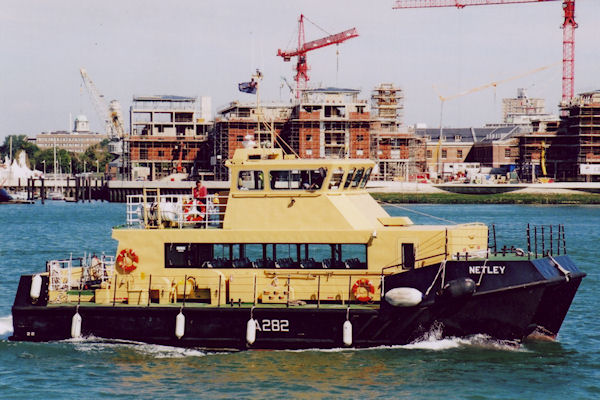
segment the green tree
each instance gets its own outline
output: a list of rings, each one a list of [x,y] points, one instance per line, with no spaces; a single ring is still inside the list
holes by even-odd
[[[14,159],[20,150],[24,150],[27,154],[29,161],[33,160],[35,157],[35,153],[39,151],[39,148],[34,144],[28,141],[27,135],[10,135],[6,137],[2,146],[0,146],[0,153],[1,161],[3,162],[5,157],[9,155],[9,158]],[[10,154],[11,144],[11,138],[12,140],[12,154]]]

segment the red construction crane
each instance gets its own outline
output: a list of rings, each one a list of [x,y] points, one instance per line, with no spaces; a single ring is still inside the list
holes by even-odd
[[[294,78],[297,83],[296,97],[299,98],[301,90],[306,89],[307,85],[306,83],[309,79],[308,72],[309,68],[306,59],[306,53],[323,47],[335,44],[339,44],[347,40],[359,36],[355,27],[351,29],[315,40],[309,42],[305,42],[304,23],[304,16],[302,13],[299,18],[298,35],[298,46],[296,49],[283,51],[279,48],[276,56],[281,56],[285,62],[291,61],[291,57],[297,57],[296,74]]]
[[[419,8],[444,7],[455,7],[460,9],[467,6],[484,5],[512,4],[519,3],[537,3],[555,1],[562,1],[562,5],[564,12],[564,21],[562,26],[563,32],[563,65],[562,88],[562,102],[565,103],[571,100],[574,96],[574,92],[575,30],[578,26],[575,20],[575,0],[397,0],[394,9]]]

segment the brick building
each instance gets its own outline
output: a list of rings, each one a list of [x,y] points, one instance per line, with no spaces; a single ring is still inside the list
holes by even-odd
[[[210,99],[205,97],[201,98],[177,96],[141,96],[134,97],[130,112],[130,134],[125,143],[128,160],[133,178],[142,178],[154,180],[162,178],[174,172],[183,172],[193,175],[199,175],[202,170],[208,167],[207,161],[210,156],[210,148],[208,144],[208,138],[212,125],[210,121]]]

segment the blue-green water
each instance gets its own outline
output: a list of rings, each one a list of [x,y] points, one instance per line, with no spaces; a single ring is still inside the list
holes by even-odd
[[[76,204],[52,202],[42,205],[0,205],[0,399],[60,398],[300,398],[521,399],[600,399],[600,322],[596,311],[599,279],[600,207],[590,206],[447,205],[412,205],[403,207],[458,222],[497,223],[499,244],[524,246],[525,224],[565,224],[568,252],[587,274],[555,343],[528,344],[517,348],[483,338],[437,340],[433,337],[411,345],[385,349],[316,351],[255,351],[219,354],[142,344],[106,343],[91,339],[53,343],[15,343],[6,341],[12,330],[10,309],[20,274],[43,270],[46,259],[83,255],[83,251],[114,253],[117,243],[110,238],[110,227],[124,223],[125,207],[121,204],[94,203]],[[421,214],[412,214],[400,208],[388,208],[392,215],[409,215],[416,223],[439,223]]]

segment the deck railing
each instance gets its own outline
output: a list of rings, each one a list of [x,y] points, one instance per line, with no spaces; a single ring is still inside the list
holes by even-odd
[[[228,196],[207,195],[203,201],[195,200],[189,195],[177,195],[144,194],[127,196],[127,227],[140,228],[221,228],[223,223]]]
[[[109,281],[114,276],[114,256],[108,256],[103,254],[99,256],[91,253],[81,257],[58,260],[46,261],[46,270],[49,275],[49,290],[62,291],[66,291],[74,289],[82,289],[86,285],[99,285],[103,282]]]

